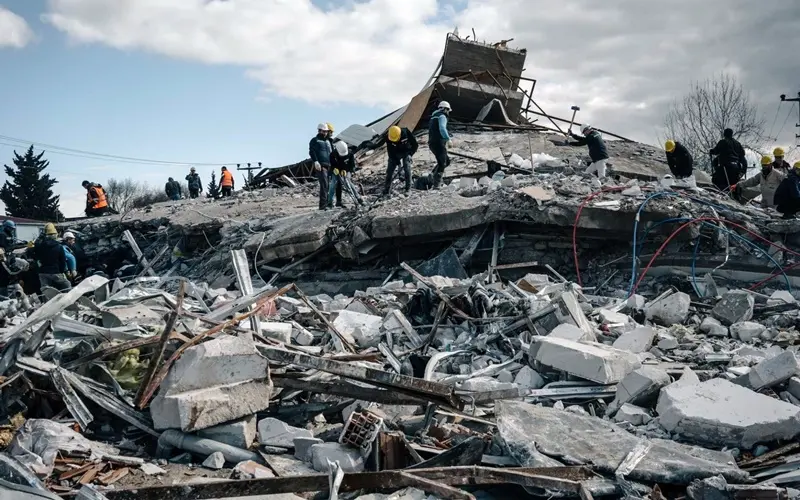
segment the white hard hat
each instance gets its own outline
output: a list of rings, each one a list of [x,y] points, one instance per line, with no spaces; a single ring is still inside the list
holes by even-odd
[[[329,129],[326,123],[319,123],[317,129],[319,131],[328,131]]]
[[[340,156],[344,156],[348,155],[349,151],[348,146],[346,142],[342,140],[340,140],[335,143],[335,147],[337,152]]]
[[[584,133],[588,130],[590,130],[594,127],[590,126],[592,125],[586,124],[582,127],[581,131]]]
[[[63,240],[71,239],[75,239],[75,235],[72,232],[68,231],[63,234]]]
[[[438,109],[441,109],[452,110],[450,103],[447,101],[441,101],[438,106]]]

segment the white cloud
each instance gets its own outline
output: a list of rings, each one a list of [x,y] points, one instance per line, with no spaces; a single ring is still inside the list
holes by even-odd
[[[33,32],[27,23],[23,18],[0,5],[0,48],[10,47],[13,48],[23,48],[35,38]]]

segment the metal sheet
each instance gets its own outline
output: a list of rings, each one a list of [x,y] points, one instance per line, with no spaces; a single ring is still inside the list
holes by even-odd
[[[93,420],[93,416],[67,380],[65,374],[67,371],[59,367],[50,372],[50,377],[54,386],[61,396],[69,412],[73,416],[84,431],[88,428],[88,426]]]
[[[397,125],[402,128],[407,128],[412,131],[415,130],[427,108],[435,87],[435,84],[427,87],[411,99]]]

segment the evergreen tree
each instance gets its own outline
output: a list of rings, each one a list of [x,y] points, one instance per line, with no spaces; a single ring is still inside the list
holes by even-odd
[[[43,221],[62,221],[63,216],[59,209],[60,196],[54,195],[52,188],[58,181],[43,172],[49,165],[49,160],[43,160],[44,151],[37,155],[34,152],[32,144],[23,157],[14,150],[13,167],[4,164],[6,174],[8,179],[0,190],[0,199],[4,202],[6,209],[6,215]]]
[[[215,172],[212,171],[211,180],[207,187],[207,197],[214,199],[220,198],[221,192],[216,180]]]

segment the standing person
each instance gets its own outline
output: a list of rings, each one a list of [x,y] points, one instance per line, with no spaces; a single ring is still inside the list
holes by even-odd
[[[39,277],[41,287],[50,286],[62,292],[71,290],[71,284],[65,275],[68,271],[66,253],[62,245],[57,239],[57,231],[53,223],[46,223],[44,231],[44,237],[37,240],[33,252],[39,266]]]
[[[418,142],[408,128],[401,128],[397,126],[391,126],[388,131],[387,136],[387,151],[388,161],[386,179],[384,184],[383,195],[388,195],[391,189],[391,184],[396,168],[402,164],[403,171],[405,178],[405,184],[404,193],[409,194],[411,187],[411,170],[412,158],[418,149]]]
[[[170,200],[176,201],[181,199],[182,190],[180,184],[171,177],[169,177],[167,182],[165,186],[165,192]]]
[[[221,169],[220,180],[219,184],[221,191],[223,197],[230,197],[234,188],[234,178],[232,174],[227,170],[226,166],[222,166]]]
[[[196,171],[195,167],[190,167],[190,173],[184,178],[188,182],[188,186],[190,198],[194,199],[198,197],[200,192],[203,190],[202,182],[199,175]]]
[[[776,147],[773,152],[774,160],[773,164],[772,164],[774,168],[780,171],[784,174],[788,174],[792,167],[784,158],[785,152],[782,147]]]
[[[333,143],[337,142],[338,138],[336,141],[333,137],[334,131],[334,127],[330,122],[326,122],[327,130],[327,136],[329,140]]]
[[[83,180],[82,185],[87,191],[87,197],[85,213],[89,217],[98,217],[106,214],[108,210],[108,204],[105,192],[101,185],[89,182],[88,180]]]
[[[63,234],[62,238],[64,246],[69,250],[76,260],[76,272],[84,276],[87,266],[87,256],[81,245],[77,243],[74,233],[67,231]]]
[[[572,146],[582,146],[587,145],[590,158],[592,162],[584,172],[590,174],[596,173],[597,177],[601,179],[606,177],[606,163],[609,158],[606,146],[600,132],[594,129],[591,125],[585,124],[581,130],[584,136],[575,135],[570,129],[569,134],[575,141],[568,144]]]
[[[12,254],[16,240],[16,225],[14,221],[8,219],[3,222],[2,229],[0,232],[0,247],[5,251],[6,255],[10,257]]]
[[[448,118],[452,110],[451,106],[448,101],[441,101],[436,110],[432,113],[429,125],[429,148],[436,160],[436,165],[433,171],[433,188],[437,190],[440,186],[444,171],[450,162],[448,152],[452,144],[451,137],[448,131]]]
[[[669,168],[673,176],[677,179],[684,179],[692,176],[693,170],[693,158],[690,152],[684,145],[677,141],[667,140],[665,144],[666,155]]]
[[[348,144],[342,140],[335,141],[334,150],[330,156],[332,173],[331,180],[332,182],[329,189],[328,202],[329,209],[331,207],[334,195],[336,196],[336,207],[345,208],[341,198],[343,188],[347,190],[355,199],[358,204],[363,205],[363,201],[356,191],[355,188],[350,180],[352,173],[355,169],[355,160],[354,156],[349,150]]]
[[[319,123],[317,130],[317,135],[312,138],[309,143],[309,155],[313,164],[319,183],[319,210],[326,210],[328,207],[329,183],[329,174],[331,170],[330,159],[333,147],[328,132],[329,132],[327,123]]]
[[[716,146],[708,152],[712,155],[716,155],[714,171],[712,175],[712,182],[720,191],[724,191],[738,183],[746,171],[747,167],[745,152],[743,147],[733,136],[733,130],[727,127],[723,133],[723,138],[718,142]]]
[[[770,208],[775,206],[774,200],[776,191],[778,187],[786,176],[782,171],[774,168],[774,164],[769,156],[763,156],[761,160],[761,171],[750,178],[740,182],[734,185],[734,191],[736,199],[741,198],[742,188],[756,187],[760,187],[761,195],[761,206],[765,208]]]
[[[783,180],[775,191],[774,202],[777,211],[783,214],[783,219],[794,219],[796,214],[800,211],[800,160],[793,165],[793,168]]]

